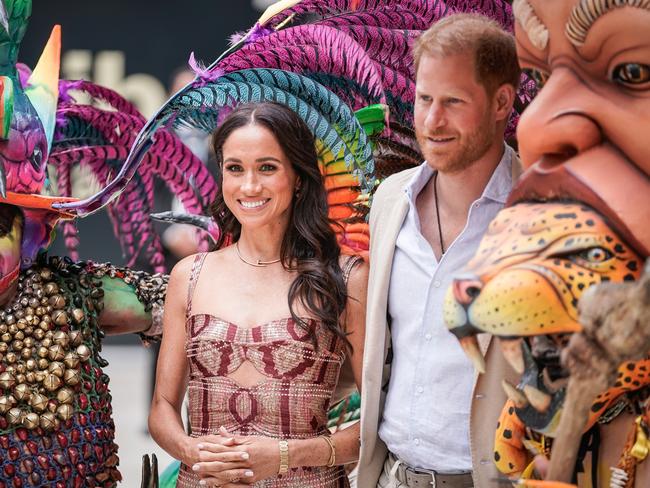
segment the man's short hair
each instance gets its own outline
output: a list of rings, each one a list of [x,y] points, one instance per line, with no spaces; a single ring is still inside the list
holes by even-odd
[[[419,36],[414,45],[413,52],[416,74],[422,56],[437,56],[441,57],[469,53],[474,53],[476,80],[484,86],[488,94],[492,96],[498,87],[504,84],[509,84],[518,89],[521,70],[518,63],[517,55],[513,36],[506,32],[494,21],[482,15],[461,13],[448,16],[434,23],[429,29]]]

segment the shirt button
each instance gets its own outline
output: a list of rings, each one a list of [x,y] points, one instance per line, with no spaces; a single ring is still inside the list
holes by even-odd
[[[439,288],[441,285],[440,281],[435,281],[434,283],[434,287]]]
[[[417,392],[421,394],[422,392],[423,394],[424,388],[422,386],[418,386],[417,388]]]
[[[429,333],[428,332],[425,336],[425,338],[428,342],[429,341],[432,339],[432,335]]]
[[[420,443],[420,439],[416,438],[415,440],[414,438],[414,443],[415,445],[419,445]]]

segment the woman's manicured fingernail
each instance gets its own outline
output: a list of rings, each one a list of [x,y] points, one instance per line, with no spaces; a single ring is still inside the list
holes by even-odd
[[[253,471],[248,470],[243,474],[247,477],[251,477],[255,475],[254,474]]]
[[[199,464],[195,464],[192,466],[192,470],[197,471],[198,471],[200,467]]]
[[[248,460],[249,458],[250,457],[248,453],[245,452],[241,454],[241,458],[245,460]]]
[[[202,444],[197,444],[197,448],[199,449],[203,449],[204,445]]]

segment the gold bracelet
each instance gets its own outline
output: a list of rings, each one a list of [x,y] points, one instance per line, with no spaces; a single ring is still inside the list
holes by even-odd
[[[284,440],[278,441],[280,453],[280,462],[278,474],[282,475],[287,473],[289,469],[289,448],[288,441]]]
[[[330,449],[330,454],[326,467],[332,467],[336,465],[336,453],[335,446],[333,440],[328,436],[324,435],[320,436],[320,437],[324,439],[327,443]]]

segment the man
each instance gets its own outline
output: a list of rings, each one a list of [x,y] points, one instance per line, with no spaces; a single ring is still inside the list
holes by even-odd
[[[482,342],[481,348],[490,364],[489,373],[477,380],[471,364],[444,325],[442,302],[453,275],[462,268],[475,251],[491,219],[503,207],[519,169],[514,151],[502,142],[520,76],[513,38],[488,19],[477,15],[457,14],[437,22],[417,40],[414,50],[416,73],[415,130],[426,163],[388,178],[377,191],[371,213],[371,263],[362,395],[362,429],[358,484],[359,488],[434,486],[466,488],[496,486],[492,448],[494,431],[503,398],[500,383],[506,369],[499,351]]]

